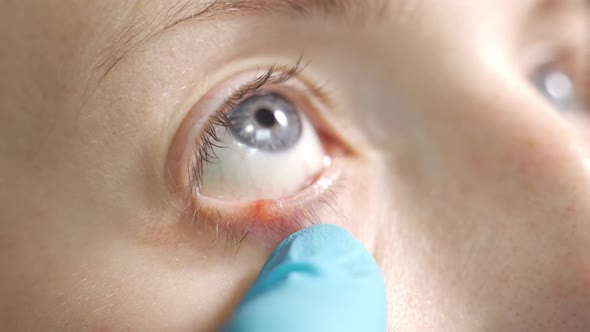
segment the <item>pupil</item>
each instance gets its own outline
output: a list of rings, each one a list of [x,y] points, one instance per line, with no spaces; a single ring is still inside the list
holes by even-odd
[[[257,111],[256,112],[255,117],[257,122],[263,127],[267,128],[271,128],[277,124],[277,121],[275,117],[273,112],[267,109],[261,109]]]

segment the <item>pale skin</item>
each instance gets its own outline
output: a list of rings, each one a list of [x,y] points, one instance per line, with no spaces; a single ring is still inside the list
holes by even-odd
[[[0,156],[0,322],[2,330],[117,331],[205,331],[217,329],[239,302],[278,238],[246,237],[238,248],[229,248],[222,231],[212,225],[187,221],[185,196],[177,194],[171,149],[191,150],[174,138],[196,102],[213,87],[232,75],[275,63],[293,63],[302,53],[307,64],[301,73],[322,79],[333,103],[320,112],[350,151],[336,166],[345,176],[335,195],[339,211],[320,210],[320,221],[339,224],[353,233],[373,253],[384,274],[388,291],[390,331],[590,331],[590,190],[585,115],[564,116],[533,89],[527,73],[535,65],[530,54],[541,45],[576,45],[588,37],[590,16],[584,1],[434,1],[387,0],[381,9],[369,8],[304,15],[236,10],[230,15],[183,22],[153,37],[139,36],[123,55],[119,48],[126,27],[135,22],[156,22],[170,1],[7,1],[0,5]],[[149,30],[149,24],[137,23],[138,31]],[[118,63],[111,66],[107,54],[113,54]]]

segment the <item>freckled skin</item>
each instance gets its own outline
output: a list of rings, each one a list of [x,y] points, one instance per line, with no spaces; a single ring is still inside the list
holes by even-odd
[[[388,5],[364,22],[355,10],[348,21],[313,14],[304,18],[258,15],[186,22],[150,39],[136,31],[157,21],[168,1],[56,1],[24,0],[0,2],[0,306],[0,331],[215,331],[243,297],[276,242],[298,227],[291,218],[305,216],[346,227],[373,253],[387,282],[390,331],[482,332],[487,331],[590,331],[590,175],[588,167],[588,113],[561,114],[531,87],[526,73],[537,65],[522,60],[529,46],[560,45],[587,54],[590,30],[586,7],[576,1],[495,0],[387,0]],[[291,66],[303,53],[301,82],[316,82],[327,101],[308,100],[297,104],[315,122],[324,121],[322,141],[334,159],[330,168],[342,175],[315,209],[292,209],[286,217],[281,203],[263,200],[251,203],[237,222],[255,220],[259,226],[246,238],[224,218],[227,211],[210,211],[206,221],[170,183],[169,178],[186,176],[167,169],[169,155],[192,155],[194,146],[172,146],[181,124],[198,127],[201,118],[226,92],[211,89],[240,73],[280,65]],[[121,57],[121,35],[135,37],[136,48]],[[102,56],[106,49],[121,61],[104,77],[99,74],[109,67]],[[194,142],[187,132],[184,145]],[[204,106],[190,111],[201,100]]]

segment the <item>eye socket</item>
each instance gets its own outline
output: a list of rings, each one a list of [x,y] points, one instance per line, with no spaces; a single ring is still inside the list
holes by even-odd
[[[324,221],[321,217],[334,214],[339,215],[339,191],[345,187],[347,177],[351,175],[351,165],[355,152],[332,123],[326,120],[327,112],[334,104],[328,90],[315,79],[301,73],[300,59],[292,65],[270,66],[267,70],[245,71],[227,78],[190,103],[191,109],[179,127],[168,153],[168,165],[172,190],[179,195],[181,211],[190,224],[203,224],[220,236],[220,232],[226,232],[226,242],[231,246],[238,245],[248,235],[268,244],[275,245],[286,236],[307,226]]]
[[[275,200],[294,194],[313,183],[326,165],[326,155],[319,136],[314,127],[296,102],[292,102],[288,98],[277,92],[253,94],[241,102],[227,115],[227,122],[215,128],[216,144],[210,146],[209,154],[215,158],[204,164],[199,185],[200,194],[214,198],[242,202],[270,199]]]
[[[300,59],[292,66],[272,66],[261,74],[260,69],[255,72],[243,72],[228,79],[201,97],[179,131],[176,149],[172,150],[171,158],[178,157],[186,162],[185,167],[178,164],[175,174],[181,175],[185,168],[186,175],[179,178],[181,185],[188,182],[188,190],[181,191],[191,195],[191,205],[200,213],[222,215],[231,215],[232,219],[252,213],[251,209],[262,204],[277,218],[280,211],[312,208],[305,202],[324,201],[324,194],[328,195],[333,182],[339,177],[338,167],[333,167],[333,156],[337,164],[347,152],[338,137],[321,115],[330,103],[326,93],[317,83],[301,74]],[[233,212],[227,213],[226,208],[231,208]]]

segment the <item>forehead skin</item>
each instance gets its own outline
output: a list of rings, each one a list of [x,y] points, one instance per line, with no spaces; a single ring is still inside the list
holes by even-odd
[[[203,11],[211,1],[148,1],[60,1],[55,3],[38,1],[12,1],[3,3],[2,20],[4,47],[11,52],[3,52],[1,65],[5,74],[32,72],[40,76],[28,84],[40,92],[51,86],[55,88],[68,88],[67,83],[77,86],[82,81],[91,88],[102,75],[92,72],[103,63],[103,71],[109,70],[112,63],[104,59],[111,57],[116,59],[178,20],[182,21]],[[516,1],[504,1],[448,2],[443,5],[435,1],[376,1],[362,10],[363,16],[372,17],[374,13],[384,8],[383,3],[387,4],[387,15],[378,15],[380,20],[373,20],[370,24],[378,24],[389,20],[399,24],[418,19],[422,25],[430,26],[428,19],[438,18],[452,21],[452,12],[464,13],[468,11],[476,15],[498,16],[496,20],[515,22],[534,4],[542,2],[538,0]],[[338,6],[357,8],[344,0],[345,5],[326,6],[325,14],[346,18],[346,14]],[[210,19],[231,19],[233,15],[224,15],[221,9],[206,17]],[[256,13],[256,6],[245,8],[238,7],[238,12]],[[9,75],[29,80],[36,75]],[[18,84],[6,84],[4,93],[16,93],[7,88]],[[67,92],[79,92],[80,89],[72,89]],[[69,98],[81,98],[70,93]],[[281,10],[287,14],[294,10]],[[323,3],[320,1],[309,1],[309,3]],[[321,7],[311,5],[311,10]],[[104,54],[110,51],[115,54]],[[183,12],[177,8],[185,8]]]
[[[6,57],[18,52],[21,60],[17,63],[27,64],[33,59],[47,70],[57,70],[53,64],[57,63],[81,66],[71,70],[77,73],[86,68],[85,74],[94,65],[101,60],[102,51],[111,49],[122,41],[131,40],[131,46],[140,42],[172,25],[177,21],[182,21],[205,11],[211,1],[157,1],[129,1],[125,2],[109,1],[61,1],[57,3],[50,3],[38,1],[14,1],[3,4],[3,37],[7,46],[12,52],[2,54]],[[361,12],[363,16],[374,17],[377,12],[386,8],[389,15],[377,15],[381,21],[390,20],[404,22],[408,19],[418,19],[443,13],[448,20],[453,7],[462,12],[471,11],[475,14],[480,13],[502,13],[506,21],[514,21],[515,16],[521,15],[524,11],[540,1],[536,0],[518,1],[479,1],[468,4],[460,2],[451,2],[442,6],[436,2],[420,1],[374,1],[361,10],[351,2],[344,1],[345,5],[337,4],[325,7],[323,11],[326,15],[342,16],[344,20],[348,15],[339,8],[344,7]],[[268,14],[269,11],[257,9],[256,5],[243,6],[237,4],[235,8],[218,8],[213,13],[201,16],[209,19],[232,18],[227,12],[239,12]],[[279,0],[275,1],[281,12],[287,14],[297,11],[278,3],[288,2]],[[15,60],[9,58],[1,64],[15,69]],[[324,6],[311,5],[306,7],[313,11]],[[38,46],[34,52],[29,49],[30,44]],[[322,1],[307,1],[311,3],[322,3]]]

